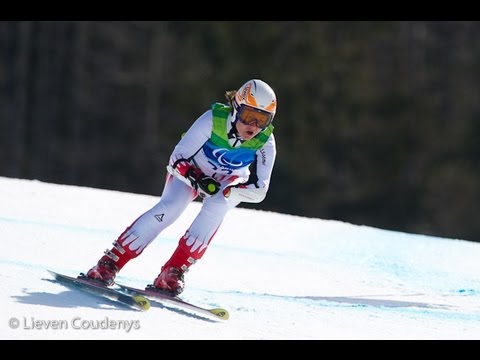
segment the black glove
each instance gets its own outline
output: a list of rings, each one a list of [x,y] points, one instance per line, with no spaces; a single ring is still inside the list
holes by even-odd
[[[191,181],[192,187],[197,190],[201,189],[200,190],[209,195],[213,195],[217,193],[220,189],[220,184],[213,178],[206,175],[198,168],[192,166],[186,171],[185,177]]]

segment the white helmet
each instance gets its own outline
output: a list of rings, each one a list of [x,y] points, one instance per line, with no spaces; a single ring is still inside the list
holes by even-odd
[[[246,82],[237,92],[233,100],[234,114],[233,114],[235,121],[239,120],[243,122],[247,121],[247,123],[255,122],[258,127],[265,128],[271,123],[276,112],[277,104],[276,96],[272,88],[268,84],[261,80],[257,79],[253,79]],[[258,116],[247,114],[247,111],[252,111],[253,109]]]

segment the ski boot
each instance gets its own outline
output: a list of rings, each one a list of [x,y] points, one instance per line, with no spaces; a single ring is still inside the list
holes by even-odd
[[[110,286],[114,284],[115,277],[118,271],[118,267],[116,265],[113,260],[106,256],[103,256],[98,262],[95,266],[88,271],[86,276],[87,278],[95,280],[104,284],[107,286]]]
[[[178,295],[183,292],[185,284],[184,280],[184,276],[185,270],[171,266],[163,266],[161,272],[155,280],[152,286],[157,290],[170,294],[174,296]],[[153,291],[155,289],[149,288]]]

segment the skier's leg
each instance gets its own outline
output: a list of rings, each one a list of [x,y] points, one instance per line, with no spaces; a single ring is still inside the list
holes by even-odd
[[[184,280],[183,276],[190,266],[200,259],[204,254],[208,246],[221,224],[227,212],[238,204],[238,202],[232,202],[225,198],[220,191],[217,195],[204,199],[201,210],[187,231],[184,236],[182,236],[176,249],[171,257],[162,268],[160,273],[154,282],[154,286],[158,289],[176,294],[180,294],[183,290],[184,286]]]
[[[113,284],[114,279],[118,271],[120,271],[127,262],[141,254],[145,248],[166,228],[170,225],[178,218],[188,205],[196,196],[196,192],[178,179],[168,175],[160,201],[152,208],[143,214],[132,223],[118,238],[113,244],[114,245],[111,250],[106,249],[105,254],[98,262],[87,274],[88,277],[102,281],[109,285]]]

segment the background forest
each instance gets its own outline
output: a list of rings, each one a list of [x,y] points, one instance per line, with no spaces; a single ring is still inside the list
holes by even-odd
[[[261,78],[273,87],[278,97],[278,110],[274,121],[278,152],[270,192],[262,204],[240,206],[318,218],[338,220],[395,230],[480,241],[480,109],[480,22],[414,21],[264,21],[249,22],[231,21],[193,22],[5,21],[0,23],[0,176],[23,178],[155,195],[161,195],[168,157],[182,134],[214,102],[225,102],[224,91],[236,89],[251,78]]]

